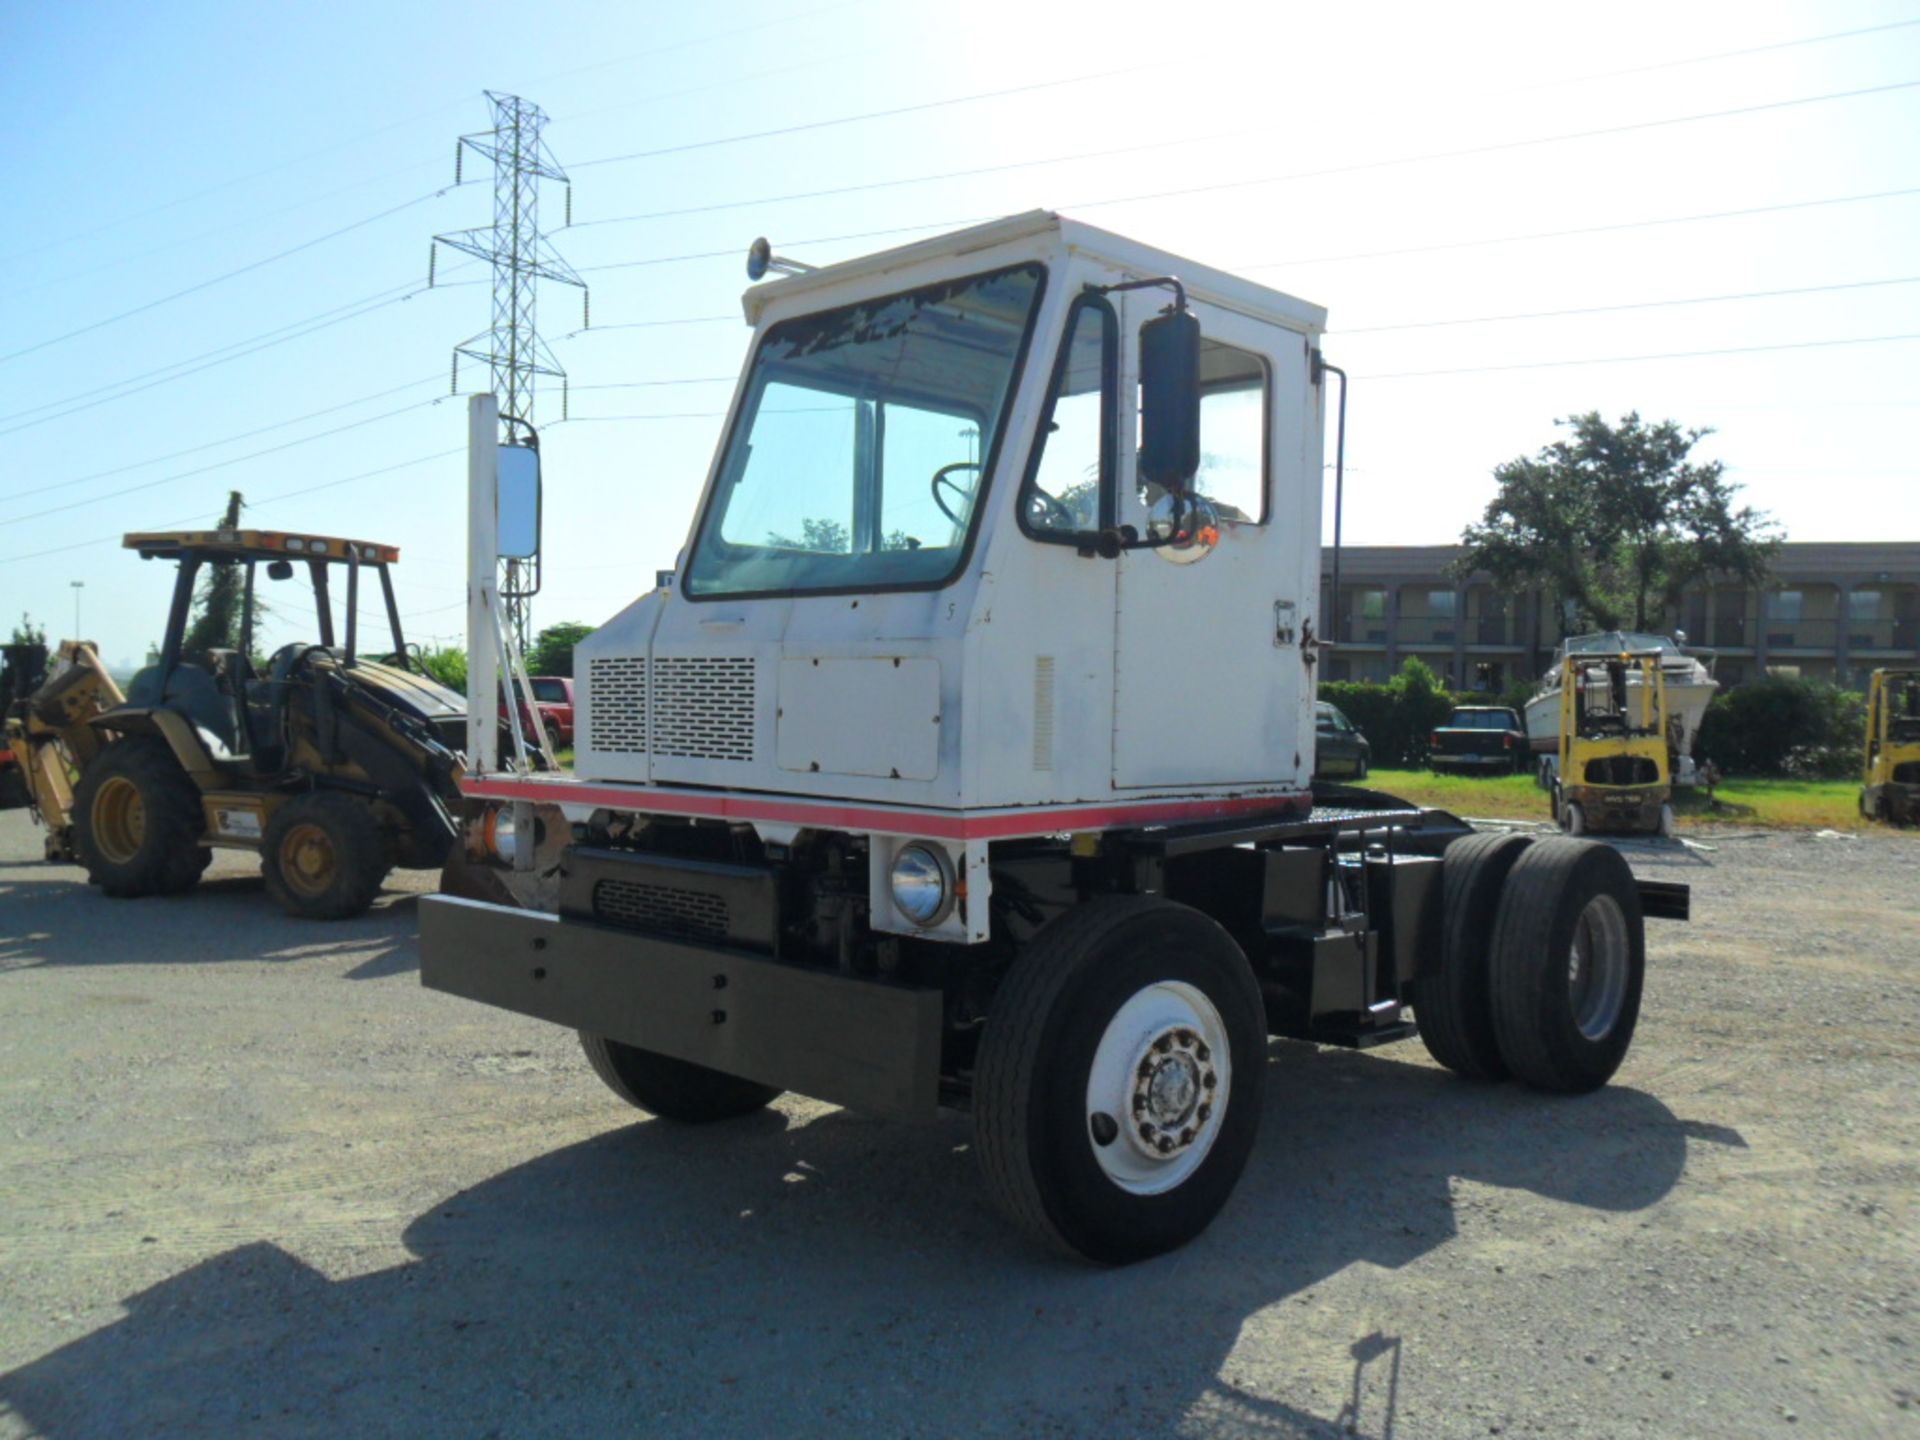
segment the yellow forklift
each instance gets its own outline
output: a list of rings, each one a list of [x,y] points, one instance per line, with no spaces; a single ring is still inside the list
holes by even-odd
[[[1876,669],[1872,674],[1868,693],[1863,786],[1859,803],[1864,819],[1887,820],[1901,825],[1920,824],[1920,669]]]
[[[1668,706],[1659,654],[1621,654],[1617,656],[1567,655],[1561,677],[1558,746],[1551,787],[1553,814],[1562,831],[1575,836],[1590,832],[1674,834]]]
[[[48,857],[76,859],[107,896],[173,895],[194,888],[217,846],[258,852],[268,892],[293,916],[340,919],[365,912],[391,868],[440,869],[457,837],[458,779],[467,726],[465,699],[418,672],[406,652],[390,569],[400,556],[393,546],[335,537],[250,529],[133,533],[122,542],[142,557],[177,563],[173,598],[157,662],[136,673],[122,697],[89,644],[67,642],[58,667],[8,718],[10,748],[23,760],[48,837]],[[304,569],[313,596],[319,641],[284,644],[259,666],[253,657],[257,578],[287,582]],[[193,654],[182,651],[197,577],[209,566],[243,566],[239,645]],[[361,652],[358,617],[363,582],[377,581],[392,635],[373,657]],[[330,580],[344,571],[344,625],[336,632]]]

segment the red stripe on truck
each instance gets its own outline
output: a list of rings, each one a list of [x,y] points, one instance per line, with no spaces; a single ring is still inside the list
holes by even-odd
[[[462,794],[474,798],[602,807],[636,812],[751,822],[757,820],[813,828],[908,835],[959,841],[1002,838],[1223,818],[1269,812],[1303,814],[1312,807],[1308,793],[1170,800],[1140,800],[1096,806],[1031,807],[997,811],[914,810],[648,788],[595,785],[580,782],[489,777],[461,780]]]

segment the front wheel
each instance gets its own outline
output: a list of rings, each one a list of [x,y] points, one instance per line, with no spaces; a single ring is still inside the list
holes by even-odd
[[[1199,1235],[1224,1205],[1246,1164],[1257,1135],[1265,1065],[1265,1018],[1259,987],[1239,947],[1212,919],[1186,907],[1151,897],[1102,897],[1053,921],[1018,959],[995,996],[981,1044],[974,1099],[976,1145],[987,1185],[999,1206],[1032,1237],[1090,1261],[1121,1264],[1172,1250]]]
[[[766,1107],[782,1090],[583,1031],[578,1032],[584,1051],[597,1076],[621,1099],[658,1117],[693,1125],[741,1117]]]
[[[1369,772],[1369,759],[1365,754],[1358,758],[1355,774],[1355,779],[1362,780],[1367,779]]]
[[[288,915],[300,918],[337,919],[359,916],[370,907],[391,865],[388,844],[368,803],[340,792],[317,791],[295,797],[279,807],[267,824],[262,845],[262,870],[267,890]]]

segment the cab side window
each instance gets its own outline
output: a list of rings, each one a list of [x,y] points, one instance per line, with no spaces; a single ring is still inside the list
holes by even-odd
[[[1074,302],[1020,501],[1020,524],[1034,538],[1063,540],[1102,528],[1103,497],[1109,492],[1113,460],[1112,421],[1117,353],[1117,323],[1110,305],[1098,296],[1083,296]]]
[[[1195,483],[1197,491],[1215,504],[1221,519],[1238,523],[1264,523],[1267,518],[1267,461],[1268,367],[1262,356],[1203,338],[1201,350],[1200,464]]]

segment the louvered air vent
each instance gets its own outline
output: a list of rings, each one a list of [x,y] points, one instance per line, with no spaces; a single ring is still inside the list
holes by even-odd
[[[703,760],[746,761],[754,760],[755,696],[755,660],[750,657],[656,657],[652,689],[654,755]]]
[[[590,660],[588,678],[589,694],[587,748],[604,752],[646,754],[647,748],[648,703],[647,696],[647,660],[642,657],[596,657]]]

